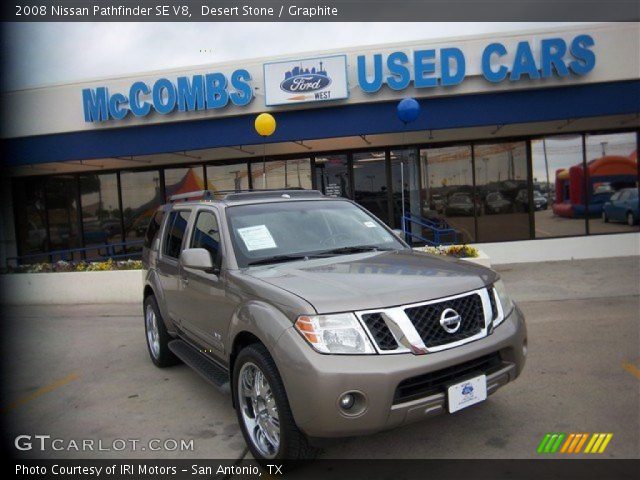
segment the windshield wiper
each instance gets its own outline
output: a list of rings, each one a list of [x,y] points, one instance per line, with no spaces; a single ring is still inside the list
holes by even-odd
[[[388,248],[380,247],[373,245],[362,245],[360,246],[350,246],[337,248],[321,252],[322,255],[337,255],[346,254],[359,253],[373,251],[390,251],[394,249]]]
[[[247,263],[248,266],[268,264],[275,263],[281,263],[291,261],[299,260],[303,260],[312,257],[309,255],[301,255],[303,254],[296,255],[292,254],[290,255],[278,255],[264,258],[252,261]]]

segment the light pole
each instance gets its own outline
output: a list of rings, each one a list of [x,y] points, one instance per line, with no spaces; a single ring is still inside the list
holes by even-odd
[[[600,142],[601,147],[602,151],[602,155],[603,157],[606,156],[606,145],[609,143],[605,141],[602,142]]]
[[[482,160],[484,164],[485,176],[485,185],[489,184],[488,183],[488,166],[489,158],[483,157]]]

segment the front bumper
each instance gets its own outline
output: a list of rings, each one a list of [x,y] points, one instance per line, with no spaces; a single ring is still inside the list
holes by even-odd
[[[526,326],[521,311],[517,308],[488,336],[467,344],[438,352],[424,355],[414,355],[410,353],[390,355],[325,355],[315,352],[293,328],[286,330],[280,338],[274,356],[286,389],[290,406],[298,427],[307,435],[313,437],[341,437],[373,433],[423,419],[447,411],[447,401],[444,389],[435,393],[431,392],[427,396],[402,403],[393,403],[397,387],[403,380],[452,367],[497,352],[500,356],[501,364],[487,373],[487,393],[492,394],[500,387],[518,377],[525,363]],[[344,414],[338,406],[338,398],[347,391],[361,392],[366,401],[366,408],[361,414],[352,416]]]

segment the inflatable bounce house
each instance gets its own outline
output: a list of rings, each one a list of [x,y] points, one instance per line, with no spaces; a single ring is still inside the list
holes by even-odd
[[[623,188],[636,186],[638,179],[638,164],[637,151],[628,156],[605,156],[591,160],[587,164],[587,175],[588,213],[590,217],[597,217],[601,215],[603,205],[615,191]],[[553,211],[555,215],[572,218],[585,217],[585,182],[583,165],[579,164],[566,169],[560,169],[556,171],[555,182],[555,200]]]

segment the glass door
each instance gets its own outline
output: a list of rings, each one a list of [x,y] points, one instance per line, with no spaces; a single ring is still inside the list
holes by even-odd
[[[336,155],[331,155],[315,158],[315,176],[317,189],[327,196],[351,198],[350,185],[350,178],[348,164],[348,158],[346,154],[340,154]]]

